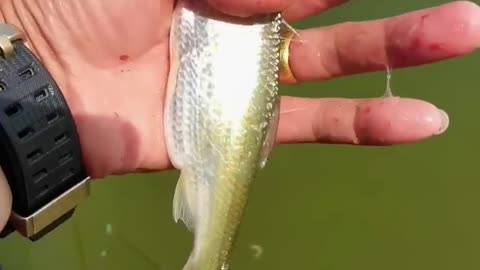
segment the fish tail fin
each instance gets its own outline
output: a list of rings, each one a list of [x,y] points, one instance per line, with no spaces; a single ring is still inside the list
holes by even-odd
[[[182,220],[186,226],[189,231],[193,231],[195,227],[196,218],[196,200],[197,196],[196,183],[186,171],[182,171],[178,180],[173,200],[173,216],[176,223],[178,220]]]

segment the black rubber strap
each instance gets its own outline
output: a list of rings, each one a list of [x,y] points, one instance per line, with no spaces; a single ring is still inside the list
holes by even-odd
[[[29,216],[67,190],[86,178],[87,174],[83,163],[79,140],[72,115],[60,90],[54,80],[35,56],[27,48],[22,41],[18,41],[13,43],[17,56],[8,59],[0,58],[0,163],[10,186],[13,197],[13,211],[21,216]]]

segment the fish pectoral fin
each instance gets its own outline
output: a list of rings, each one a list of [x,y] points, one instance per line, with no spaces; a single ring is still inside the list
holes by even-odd
[[[267,132],[263,146],[263,147],[260,158],[260,162],[259,166],[262,170],[266,165],[269,159],[269,157],[273,149],[275,144],[275,140],[277,135],[277,131],[279,123],[280,111],[280,100],[281,99],[277,98],[274,103],[273,106],[272,115]]]
[[[195,227],[196,199],[197,196],[196,183],[185,171],[182,171],[177,183],[173,201],[173,216],[176,223],[178,220],[182,220],[185,224],[189,231],[193,231],[194,227]]]

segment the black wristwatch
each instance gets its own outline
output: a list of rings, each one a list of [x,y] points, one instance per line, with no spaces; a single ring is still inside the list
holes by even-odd
[[[39,239],[70,217],[77,205],[90,194],[90,181],[83,162],[80,144],[72,114],[59,87],[43,65],[25,45],[20,32],[10,24],[0,24],[0,163],[11,190],[13,199],[12,213],[7,226],[1,233],[3,238],[15,230],[32,241]]]

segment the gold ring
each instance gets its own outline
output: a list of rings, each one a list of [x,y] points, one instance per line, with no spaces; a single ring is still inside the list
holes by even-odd
[[[280,59],[279,76],[281,81],[288,84],[293,84],[297,82],[297,80],[294,75],[290,67],[289,60],[289,54],[290,44],[292,39],[295,34],[294,32],[290,31],[285,31],[282,35],[283,42],[281,43],[280,52]]]

